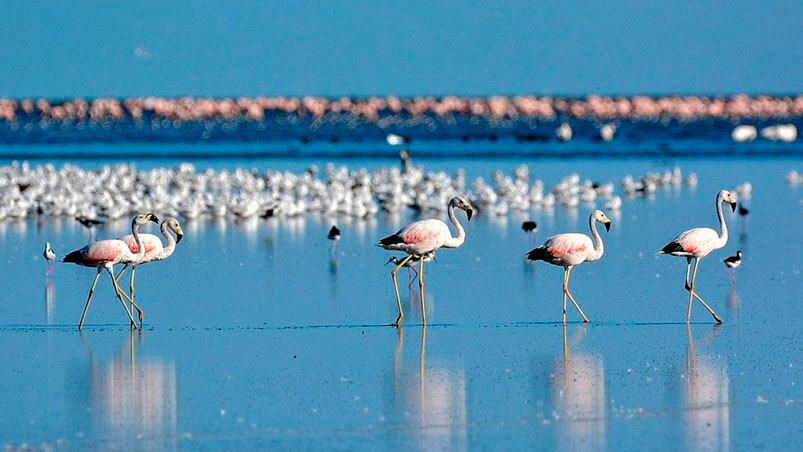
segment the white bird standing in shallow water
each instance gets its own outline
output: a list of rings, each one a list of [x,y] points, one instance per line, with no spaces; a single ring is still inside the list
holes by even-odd
[[[583,263],[599,260],[604,255],[604,247],[602,239],[596,228],[597,221],[605,225],[606,231],[610,231],[611,221],[601,210],[594,210],[589,217],[589,225],[593,239],[584,234],[576,233],[565,233],[549,237],[541,246],[530,251],[527,255],[528,260],[541,260],[551,264],[564,267],[563,294],[563,322],[566,323],[567,296],[578,310],[585,323],[589,321],[569,290],[568,285],[572,268]]]
[[[696,228],[685,231],[663,247],[659,254],[687,257],[687,267],[685,283],[685,289],[690,293],[688,302],[687,323],[691,323],[691,314],[693,299],[697,298],[709,312],[717,323],[723,323],[710,306],[695,291],[697,273],[700,260],[712,252],[725,246],[728,240],[728,232],[722,208],[723,201],[729,203],[733,212],[736,208],[737,202],[736,196],[726,190],[721,190],[716,197],[716,211],[720,226],[720,233],[710,228]],[[692,258],[695,260],[693,275],[690,283],[689,276]]]
[[[179,221],[175,218],[168,218],[161,222],[160,231],[167,242],[167,246],[164,246],[161,241],[156,235],[150,234],[140,234],[140,238],[145,249],[145,255],[140,261],[132,263],[127,263],[119,273],[115,279],[118,283],[126,270],[130,267],[132,268],[129,287],[129,294],[126,296],[131,303],[131,310],[137,309],[140,326],[143,322],[143,313],[135,302],[135,274],[138,266],[144,264],[164,260],[172,255],[178,243],[182,240],[184,233]],[[135,235],[126,235],[119,239],[127,244],[131,253],[137,253],[139,249]],[[170,229],[176,234],[175,238],[169,233]]]
[[[56,259],[56,253],[52,250],[50,242],[46,242],[46,246],[43,252],[43,257],[46,259],[48,267],[47,268],[47,275],[49,276],[51,275],[53,266]]]
[[[114,239],[95,241],[78,250],[71,252],[64,257],[63,262],[76,264],[97,269],[97,273],[92,285],[79,322],[78,329],[81,330],[100,274],[104,269],[108,272],[112,280],[116,295],[130,319],[132,328],[136,328],[136,324],[132,314],[122,298],[123,291],[117,284],[113,270],[114,265],[120,263],[128,264],[141,261],[145,254],[145,248],[139,236],[139,228],[150,221],[158,223],[158,218],[151,213],[137,215],[132,221],[132,233],[138,245],[138,253],[132,253],[125,242]]]
[[[465,238],[465,232],[455,215],[455,207],[465,211],[470,222],[473,212],[473,208],[467,199],[461,196],[457,196],[450,199],[448,205],[448,217],[457,230],[457,236],[453,237],[449,228],[443,221],[435,219],[417,221],[401,229],[394,234],[380,240],[377,245],[387,250],[407,252],[408,256],[404,257],[391,272],[392,279],[394,286],[399,312],[395,325],[400,326],[403,316],[403,312],[396,274],[409,260],[431,253],[442,247],[449,248],[457,248],[463,245]],[[419,259],[420,268],[418,273],[423,324],[427,323],[424,293],[424,265],[425,259]]]

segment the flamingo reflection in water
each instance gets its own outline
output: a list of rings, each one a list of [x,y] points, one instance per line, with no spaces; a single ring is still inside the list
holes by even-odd
[[[152,449],[177,449],[177,387],[176,370],[173,362],[151,357],[137,357],[136,348],[140,344],[141,334],[131,330],[127,341],[115,354],[111,362],[103,364],[96,362],[87,339],[81,335],[88,356],[91,388],[89,404],[94,428],[115,447]]]
[[[685,421],[688,449],[693,450],[730,450],[729,381],[726,362],[723,357],[705,354],[700,354],[696,351],[691,326],[687,324],[688,341],[686,361],[686,372],[684,396],[682,402],[686,417]],[[717,332],[719,328],[714,325],[713,333]]]
[[[555,408],[559,416],[556,427],[559,437],[558,443],[568,450],[596,450],[604,448],[606,428],[606,408],[604,365],[602,358],[582,353],[572,353],[572,347],[567,336],[567,326],[563,324],[563,347],[562,360],[557,362],[553,371],[552,390]],[[581,325],[573,338],[574,345],[579,343],[585,335],[585,325]]]
[[[401,418],[410,424],[410,429],[415,435],[413,441],[420,449],[435,450],[464,450],[468,449],[467,426],[467,400],[465,371],[461,368],[453,369],[446,366],[426,366],[426,341],[427,327],[422,327],[418,364],[415,372],[409,372],[403,364],[404,328],[397,329],[397,343],[394,355],[394,402]]]

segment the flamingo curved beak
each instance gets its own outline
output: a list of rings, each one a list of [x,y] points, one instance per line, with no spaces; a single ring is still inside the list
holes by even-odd
[[[470,222],[473,214],[473,209],[469,206],[466,210],[467,220]]]
[[[180,225],[176,227],[176,244],[180,243],[184,235],[183,229],[182,229]]]
[[[150,221],[158,224],[160,221],[158,217],[154,214],[150,213],[149,215],[148,213],[148,220]]]
[[[611,226],[611,221],[609,220],[603,223],[607,233],[608,231],[609,233]]]
[[[737,203],[734,201],[730,202],[729,202],[732,212],[736,212],[735,211],[737,207]]]

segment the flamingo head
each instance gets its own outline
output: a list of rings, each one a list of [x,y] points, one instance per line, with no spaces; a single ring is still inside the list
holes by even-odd
[[[606,230],[606,232],[610,231],[611,221],[602,210],[595,210],[592,214],[592,218],[598,222],[602,223]]]
[[[474,209],[470,202],[462,195],[454,196],[450,201],[450,205],[465,211],[469,222],[472,218]]]
[[[726,202],[730,205],[732,212],[735,212],[737,205],[737,199],[736,195],[726,190],[721,190],[718,196],[721,202]]]
[[[154,213],[148,212],[143,214],[139,214],[134,218],[133,223],[137,225],[143,225],[149,222],[160,223],[158,218]]]
[[[178,244],[182,239],[184,235],[183,230],[179,222],[176,218],[171,217],[165,220],[168,226],[176,235],[176,243]]]

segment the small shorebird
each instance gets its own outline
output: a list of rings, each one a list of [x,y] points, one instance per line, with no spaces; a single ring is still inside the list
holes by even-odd
[[[52,274],[56,258],[56,253],[52,250],[50,242],[46,242],[45,248],[43,252],[43,256],[47,262],[47,274],[48,278]]]
[[[527,259],[536,261],[541,260],[554,265],[564,267],[563,292],[563,323],[566,323],[567,297],[571,300],[585,322],[589,321],[583,311],[570,292],[568,285],[572,268],[583,263],[599,260],[604,255],[604,247],[602,239],[596,228],[596,223],[600,221],[605,227],[606,231],[610,230],[611,222],[601,210],[594,210],[589,217],[589,226],[593,239],[584,234],[576,233],[568,233],[560,234],[550,237],[540,246],[527,253]]]
[[[333,225],[330,229],[328,233],[327,238],[331,241],[339,241],[341,237],[341,232],[339,228],[335,225]]]
[[[399,269],[416,256],[423,256],[442,248],[457,248],[463,245],[466,236],[465,231],[457,219],[455,213],[455,207],[465,211],[469,222],[473,213],[473,208],[467,199],[462,196],[457,196],[450,199],[448,203],[448,217],[457,230],[457,236],[453,237],[447,224],[437,219],[432,219],[417,221],[382,239],[377,245],[387,250],[404,252],[409,254],[400,260],[396,267],[391,271],[391,275],[396,295],[399,314],[394,324],[399,327],[403,318],[403,313],[396,275]],[[425,282],[424,273],[424,265],[425,259],[419,259],[419,284],[423,323],[427,323],[424,289]]]
[[[419,262],[422,258],[427,263],[434,260],[435,256],[434,252],[419,256],[415,256],[404,263],[404,266],[408,268],[408,288],[412,283],[418,276],[418,272],[415,267]],[[395,256],[391,256],[385,265],[392,263],[398,265],[402,260]],[[412,272],[416,276],[409,277]]]
[[[727,257],[723,260],[724,264],[728,269],[729,276],[733,284],[737,283],[736,282],[735,271],[741,265],[742,261],[742,251],[738,249],[736,255]]]
[[[728,232],[722,209],[722,203],[726,201],[734,212],[736,208],[737,202],[736,196],[726,190],[721,190],[716,196],[716,210],[720,228],[719,233],[710,228],[693,228],[682,233],[661,249],[658,254],[666,254],[687,258],[687,268],[684,288],[689,292],[688,310],[686,323],[690,323],[693,299],[696,298],[709,312],[717,323],[723,323],[713,309],[695,292],[697,272],[700,260],[712,252],[725,246],[728,240]],[[696,260],[691,281],[689,281],[689,275],[692,259]]]
[[[75,264],[98,269],[90,290],[77,328],[81,330],[101,272],[105,270],[109,273],[116,295],[130,319],[132,328],[136,328],[136,324],[132,314],[123,300],[122,291],[116,281],[113,266],[118,263],[129,264],[142,260],[145,254],[145,248],[139,236],[139,228],[150,221],[158,223],[158,219],[153,213],[146,213],[135,216],[131,225],[133,235],[138,246],[138,253],[132,253],[126,243],[121,240],[113,239],[95,241],[78,250],[72,252],[63,257],[63,262]]]
[[[56,255],[54,251],[52,250],[50,242],[46,242],[46,244],[45,248],[43,252],[43,257],[49,262],[54,262],[56,259]]]

